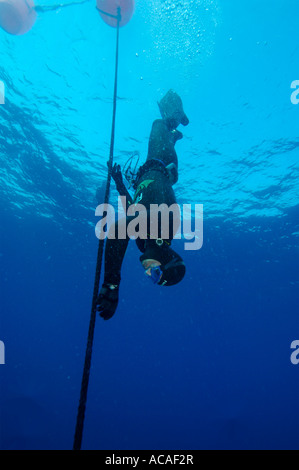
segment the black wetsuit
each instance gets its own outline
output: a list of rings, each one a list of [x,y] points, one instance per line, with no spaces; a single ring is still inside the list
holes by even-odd
[[[164,120],[156,120],[153,124],[150,136],[146,163],[142,166],[138,173],[136,184],[136,190],[133,199],[130,196],[123,183],[117,184],[117,189],[121,196],[126,196],[127,200],[127,208],[132,204],[140,203],[145,207],[149,216],[150,204],[165,204],[169,206],[176,203],[176,200],[172,184],[176,183],[178,178],[178,162],[177,155],[174,148],[175,144],[175,133],[169,128]],[[129,238],[123,239],[118,239],[117,233],[118,227],[118,222],[116,222],[116,239],[107,238],[105,253],[105,269],[104,284],[108,284],[119,285],[121,278],[121,268],[123,260],[128,244]],[[136,240],[138,248],[142,251],[144,251],[145,240]],[[169,237],[165,242],[170,244],[174,235],[170,229]],[[165,166],[172,165],[173,169],[171,178]],[[127,216],[125,224],[128,224],[134,217]]]

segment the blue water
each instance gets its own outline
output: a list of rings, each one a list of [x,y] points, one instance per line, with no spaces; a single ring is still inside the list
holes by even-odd
[[[299,449],[299,365],[291,364],[291,342],[299,339],[299,217],[298,165],[299,149],[299,105],[291,104],[291,82],[299,80],[298,5],[296,0],[261,1],[213,0],[136,0],[136,11],[130,23],[121,29],[115,158],[122,166],[130,154],[137,150],[145,160],[151,123],[159,116],[157,101],[172,87],[182,96],[190,125],[182,130],[185,138],[177,144],[180,178],[175,188],[179,203],[204,204],[204,244],[200,251],[185,251],[182,241],[176,240],[173,246],[186,260],[187,274],[182,284],[168,290],[151,285],[142,272],[136,246],[131,242],[123,266],[119,308],[113,319],[107,322],[97,319],[83,441],[83,449]],[[84,4],[40,14],[33,30],[21,37],[13,37],[0,30],[1,55],[0,76],[6,87],[6,104],[0,106],[0,307],[1,311],[0,338],[5,344],[5,365],[0,365],[0,448],[5,449],[72,449],[87,336],[98,243],[94,231],[97,187],[103,195],[111,131],[115,38],[115,31],[100,19],[93,0]],[[117,204],[117,192],[112,187],[111,202]],[[55,5],[55,1],[45,0],[41,5]]]

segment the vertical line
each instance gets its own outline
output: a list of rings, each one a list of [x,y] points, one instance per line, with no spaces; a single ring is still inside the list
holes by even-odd
[[[94,334],[95,328],[97,299],[101,274],[101,270],[104,246],[104,240],[99,240],[95,278],[94,285],[92,304],[87,343],[83,373],[81,385],[80,399],[78,409],[76,426],[73,446],[73,450],[81,450],[82,441],[86,406],[90,372]],[[113,163],[113,158],[115,134],[116,111],[117,93],[118,65],[119,43],[119,26],[121,18],[120,9],[118,6],[117,25],[116,56],[115,63],[115,76],[114,85],[113,108],[112,126],[111,135],[110,151],[108,165],[108,172],[104,204],[108,204],[109,198],[111,175],[111,171]]]

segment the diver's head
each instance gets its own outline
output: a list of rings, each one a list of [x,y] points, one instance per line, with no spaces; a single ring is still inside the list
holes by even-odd
[[[150,277],[152,281],[156,284],[158,284],[162,276],[161,264],[159,261],[152,259],[146,259],[142,261],[142,265],[145,270],[145,274]]]
[[[180,282],[184,277],[186,269],[185,265],[181,257],[174,251],[170,248],[163,245],[159,246],[155,244],[146,247],[145,253],[139,258],[145,270],[145,274],[149,276],[153,281],[156,284],[163,286],[171,286]]]

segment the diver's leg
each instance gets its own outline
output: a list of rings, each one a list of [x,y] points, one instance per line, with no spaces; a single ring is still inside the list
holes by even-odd
[[[182,138],[182,134],[177,131],[171,130],[168,126],[165,120],[160,119],[154,121],[151,131],[148,148],[148,159],[154,158],[163,160],[166,156],[168,160],[173,161],[177,161],[177,155],[175,149],[175,144],[178,139],[178,132]]]
[[[176,129],[181,124],[185,126],[189,125],[189,120],[184,111],[182,101],[179,95],[174,90],[169,90],[167,94],[162,99],[158,104],[162,119],[154,121],[149,141],[148,155],[148,159],[154,158],[163,160],[163,157],[168,156],[168,160],[175,162],[177,159],[176,153],[174,149],[175,143],[179,140],[183,138],[183,134]]]

